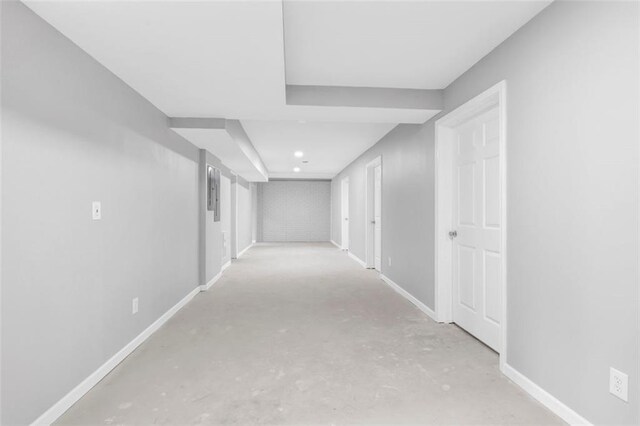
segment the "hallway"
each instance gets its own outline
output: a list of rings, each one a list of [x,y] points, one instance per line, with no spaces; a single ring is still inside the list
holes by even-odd
[[[330,243],[258,244],[230,266],[209,292],[201,293],[60,418],[58,424],[324,424],[562,424],[559,419],[499,372],[497,355],[456,326],[437,324],[383,283],[373,271],[364,269]]]

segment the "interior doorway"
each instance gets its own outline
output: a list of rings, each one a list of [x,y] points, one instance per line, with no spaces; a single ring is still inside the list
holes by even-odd
[[[379,156],[366,165],[366,221],[367,225],[366,234],[366,267],[381,272],[382,258],[382,164],[381,157]]]
[[[231,231],[230,240],[231,255],[230,253],[232,259],[237,259],[238,255],[238,184],[238,178],[236,174],[232,174],[230,188],[231,192],[230,199],[230,225]]]
[[[342,250],[349,250],[349,178],[347,177],[341,180],[341,231],[342,229],[341,238],[341,246]]]
[[[456,323],[499,353],[502,365],[505,359],[506,343],[506,137],[506,83],[501,82],[448,114],[436,122],[436,313],[439,321]]]

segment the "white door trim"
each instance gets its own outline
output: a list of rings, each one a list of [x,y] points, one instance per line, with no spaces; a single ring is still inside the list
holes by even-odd
[[[506,341],[507,320],[506,316],[507,294],[507,217],[506,146],[506,81],[502,81],[436,121],[435,163],[435,251],[436,255],[435,268],[435,304],[438,321],[448,323],[453,321],[452,306],[452,288],[453,284],[452,245],[447,233],[452,229],[452,216],[453,155],[452,146],[453,128],[471,118],[484,110],[497,106],[499,117],[500,151],[500,195],[501,203],[500,212],[501,216],[502,286],[502,314],[500,330],[500,367],[503,368],[506,363],[507,346]]]
[[[340,196],[341,202],[341,250],[349,250],[349,245],[350,225],[351,224],[347,223],[350,215],[349,210],[349,177],[346,177],[341,180],[341,192]],[[346,196],[347,202],[345,206],[345,192],[344,194],[345,187],[347,188]],[[344,231],[346,226],[346,232]]]
[[[374,189],[375,184],[374,179],[375,178],[374,173],[375,167],[382,164],[381,156],[380,155],[366,165],[365,170],[365,180],[366,184],[365,199],[365,208],[366,212],[365,217],[366,231],[365,229],[366,249],[365,262],[367,268],[375,268],[375,260],[374,256],[375,252],[374,246],[375,242],[375,238],[374,236],[375,230],[373,226],[370,226],[374,218]]]
[[[231,216],[230,220],[231,228],[231,246],[230,255],[231,259],[237,259],[238,257],[238,189],[238,181],[237,183],[238,175],[232,174],[230,186],[231,194],[230,198],[231,206],[230,212]]]

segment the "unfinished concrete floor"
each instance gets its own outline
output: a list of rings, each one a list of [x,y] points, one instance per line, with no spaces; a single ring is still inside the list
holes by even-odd
[[[559,424],[563,422],[499,373],[497,355],[456,326],[437,324],[379,280],[377,273],[363,268],[331,244],[263,244],[255,246],[225,271],[223,277],[207,292],[201,293],[58,420],[60,424],[434,424]]]

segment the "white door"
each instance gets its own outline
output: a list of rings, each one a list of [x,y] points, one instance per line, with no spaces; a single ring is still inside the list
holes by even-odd
[[[453,222],[456,235],[452,235],[453,241],[453,321],[495,350],[500,352],[500,327],[502,307],[501,278],[501,259],[502,253],[501,238],[500,177],[500,154],[498,109],[494,108],[462,124],[455,129],[453,196]]]
[[[343,250],[349,250],[349,178],[342,179],[341,192],[341,208],[342,230],[341,241]]]
[[[381,164],[374,167],[374,264],[376,270],[381,271],[382,258],[381,257],[382,253],[381,244],[381,209],[382,185],[381,178],[382,180],[381,172],[382,174]]]

